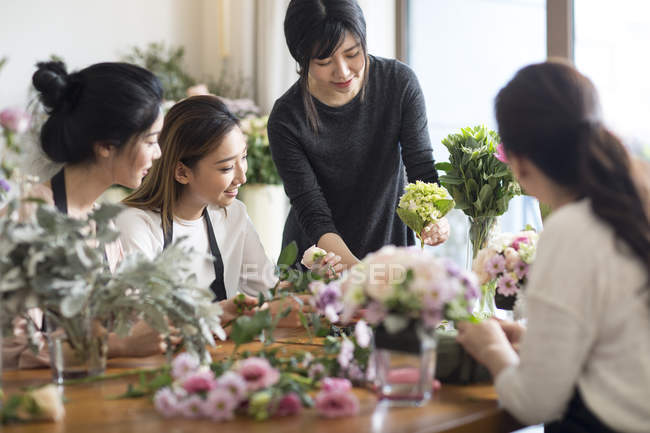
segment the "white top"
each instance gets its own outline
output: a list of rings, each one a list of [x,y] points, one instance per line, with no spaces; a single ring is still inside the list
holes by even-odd
[[[650,317],[647,300],[647,289],[639,293],[646,282],[646,269],[622,242],[616,239],[613,230],[595,215],[587,199],[561,207],[551,215],[539,240],[536,260],[530,274],[526,297],[527,329],[520,346],[520,364],[503,370],[496,378],[495,383],[501,404],[523,423],[533,424],[560,419],[577,385],[587,407],[604,423],[615,430],[630,432],[650,432]]]
[[[259,238],[242,202],[236,200],[226,208],[209,206],[208,211],[224,266],[224,281],[228,299],[240,292],[256,297],[260,292],[265,292],[276,284],[277,278],[274,274],[274,265],[268,258]],[[120,238],[126,253],[139,251],[151,259],[163,250],[164,241],[160,213],[152,211],[146,211],[135,208],[128,208],[115,219],[121,234]],[[202,217],[196,220],[190,221],[175,218],[173,222],[173,241],[185,236],[181,243],[187,249],[192,256],[190,263],[190,272],[195,274],[201,287],[209,287],[216,277],[209,246],[205,219]]]

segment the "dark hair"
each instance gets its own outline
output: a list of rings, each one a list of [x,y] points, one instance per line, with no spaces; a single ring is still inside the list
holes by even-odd
[[[356,0],[291,0],[287,10],[284,22],[284,29],[287,45],[291,55],[299,65],[299,80],[302,92],[303,102],[309,123],[314,131],[318,131],[319,125],[318,115],[311,95],[308,88],[308,77],[310,60],[314,58],[323,59],[331,56],[343,41],[346,32],[350,32],[359,42],[366,62],[363,84],[361,90],[363,99],[367,83],[368,71],[367,64],[368,60],[366,38],[366,25],[362,10]]]
[[[542,171],[557,183],[571,189],[581,197],[589,198],[594,213],[611,227],[617,235],[644,264],[650,279],[650,220],[647,191],[647,186],[636,176],[632,159],[622,143],[602,125],[597,92],[592,82],[567,63],[547,62],[524,67],[496,96],[496,118],[504,147],[508,152],[528,158]]]
[[[38,70],[32,75],[33,86],[40,92],[40,99],[50,115],[41,130],[40,137],[43,150],[49,158],[56,162],[73,163],[83,162],[94,158],[93,143],[104,142],[119,148],[123,146],[134,137],[150,128],[159,115],[162,98],[162,88],[159,80],[150,72],[140,67],[125,63],[98,63],[69,75],[63,62],[51,61],[37,64]]]
[[[153,163],[152,168],[140,187],[123,201],[126,205],[142,209],[160,212],[164,231],[168,230],[174,207],[182,194],[183,186],[175,180],[176,164],[180,162],[192,169],[197,162],[219,147],[223,139],[238,123],[237,117],[229,111],[225,104],[218,97],[211,95],[202,95],[187,98],[174,105],[165,116],[164,124],[159,137],[159,144],[161,148],[161,157]]]

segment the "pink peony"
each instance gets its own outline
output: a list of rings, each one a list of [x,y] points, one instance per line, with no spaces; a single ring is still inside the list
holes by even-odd
[[[302,408],[302,404],[300,399],[298,395],[294,392],[290,392],[282,397],[278,403],[275,413],[275,415],[282,416],[287,416],[294,415],[300,413]]]
[[[497,151],[494,155],[498,160],[506,164],[510,163],[509,162],[506,155],[505,150],[503,143],[499,143],[497,146]]]
[[[213,389],[218,385],[211,370],[206,371],[199,371],[191,374],[187,376],[183,379],[183,389],[189,393],[207,392]]]
[[[528,236],[518,236],[518,237],[514,239],[511,245],[512,247],[513,248],[518,251],[521,243],[529,243],[530,240]]]
[[[278,370],[272,367],[267,359],[256,357],[251,357],[240,362],[238,369],[239,374],[243,377],[247,384],[248,391],[254,391],[268,387],[277,383],[280,377]]]
[[[359,402],[357,397],[349,391],[343,391],[338,390],[334,391],[320,391],[315,398],[315,407],[319,415],[329,418],[348,416],[352,416],[358,414],[359,410]]]
[[[485,265],[486,266],[486,270],[491,277],[494,278],[500,273],[504,272],[506,263],[505,258],[501,254],[497,254],[488,260]]]
[[[221,388],[226,389],[230,392],[232,397],[238,402],[242,401],[246,397],[247,384],[245,380],[239,374],[232,371],[228,371],[221,376],[217,379],[217,388]]]
[[[506,273],[501,277],[499,278],[498,283],[497,292],[505,296],[510,296],[516,294],[518,290],[517,282],[510,273]]]
[[[29,114],[20,109],[14,108],[8,108],[0,111],[0,126],[1,126],[11,132],[19,134],[26,132],[29,127],[31,118]]]
[[[186,352],[180,354],[173,360],[172,364],[172,368],[171,372],[172,376],[175,380],[179,380],[183,378],[187,375],[196,371],[199,367],[200,363],[197,357]]]
[[[157,411],[163,416],[167,418],[173,417],[179,414],[179,403],[177,398],[173,391],[169,387],[165,387],[156,392],[153,399],[154,405]]]
[[[231,420],[234,416],[234,411],[238,405],[238,401],[234,399],[230,391],[224,388],[218,388],[209,392],[205,400],[202,405],[202,413],[204,417],[209,418],[215,421]]]
[[[352,385],[348,379],[340,378],[335,378],[329,377],[323,379],[321,383],[321,390],[325,392],[336,392],[334,391],[342,392],[346,392],[352,389]]]

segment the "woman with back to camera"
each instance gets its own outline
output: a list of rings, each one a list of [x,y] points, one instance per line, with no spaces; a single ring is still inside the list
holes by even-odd
[[[618,139],[603,126],[595,87],[587,78],[567,64],[549,62],[523,67],[496,97],[496,116],[501,137],[513,172],[525,190],[553,208],[539,241],[536,260],[529,275],[526,293],[527,328],[509,322],[485,321],[480,324],[459,323],[459,340],[470,353],[488,367],[494,377],[499,400],[506,409],[525,424],[546,423],[546,432],[583,432],[610,431],[647,432],[650,425],[650,218],[649,183],[639,161],[633,159]]]
[[[33,83],[49,115],[40,132],[41,146],[47,158],[64,165],[51,180],[33,187],[29,194],[55,206],[60,211],[74,218],[84,219],[96,206],[96,201],[102,193],[112,185],[117,184],[132,188],[138,187],[155,159],[161,155],[157,140],[162,126],[163,117],[161,112],[162,90],[159,80],[145,69],[127,63],[98,63],[69,75],[63,62],[50,62],[38,63],[38,69],[33,76]],[[120,340],[113,334],[109,334],[109,356],[145,356],[160,352],[162,344],[160,335],[143,322],[137,322],[129,337]],[[49,364],[49,357],[44,350],[36,357],[27,347],[26,337],[22,336],[10,339],[3,344],[3,360],[6,367],[15,368],[30,367]],[[113,271],[122,256],[122,248],[119,241],[106,246],[106,257]]]
[[[397,61],[368,55],[366,44],[366,23],[361,9],[355,0],[291,0],[283,23],[289,52],[299,65],[299,80],[275,103],[268,122],[268,132],[273,158],[291,203],[291,209],[284,228],[283,246],[296,239],[301,251],[314,244],[341,257],[341,263],[350,266],[369,253],[387,244],[400,245],[414,245],[414,235],[401,221],[395,213],[408,174],[408,181],[438,182],[428,132],[424,98],[412,69]],[[425,235],[425,243],[436,244],[446,240],[446,235]],[[443,219],[440,225],[448,230],[447,221]]]

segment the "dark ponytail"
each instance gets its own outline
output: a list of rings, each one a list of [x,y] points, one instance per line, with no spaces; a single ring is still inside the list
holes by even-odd
[[[307,119],[313,131],[319,131],[319,119],[314,102],[308,87],[309,66],[311,59],[323,59],[331,56],[343,41],[346,32],[350,33],[359,41],[366,63],[361,97],[364,98],[368,74],[368,61],[366,37],[366,25],[362,10],[356,0],[291,0],[287,10],[284,22],[285,39],[290,53],[298,64],[299,81],[302,92],[302,97]]]
[[[41,130],[40,136],[42,149],[49,158],[56,162],[65,163],[78,163],[94,159],[94,143],[101,142],[121,148],[133,138],[147,131],[159,116],[162,99],[162,88],[160,82],[151,72],[134,65],[123,63],[99,63],[69,75],[63,62],[50,61],[36,64],[38,68],[32,78],[33,85],[40,92],[40,99],[49,115]]]
[[[648,185],[637,175],[632,158],[621,142],[601,124],[597,92],[592,82],[568,64],[553,62],[546,62],[525,67],[498,93],[496,100],[496,116],[504,146],[508,152],[526,157],[555,182],[572,190],[579,196],[589,198],[594,213],[611,227],[622,242],[626,244],[645,267],[650,281],[650,219]]]

